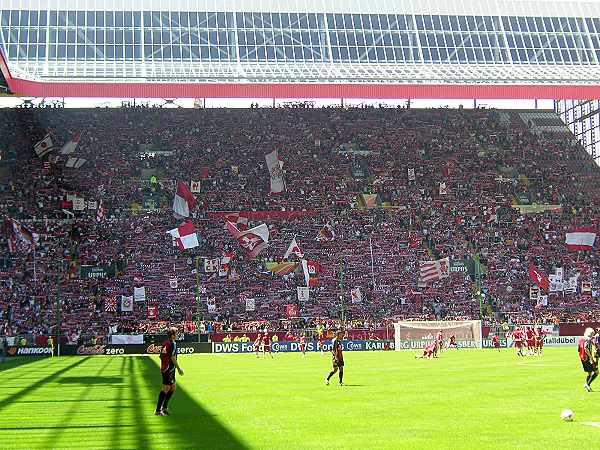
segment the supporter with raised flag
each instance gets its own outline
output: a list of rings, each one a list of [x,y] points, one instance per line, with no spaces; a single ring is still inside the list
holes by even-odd
[[[533,264],[530,264],[529,269],[529,275],[532,282],[537,285],[541,289],[545,291],[549,290],[550,283],[548,275],[543,272],[539,269]]]
[[[168,408],[168,404],[176,389],[175,371],[177,370],[179,375],[183,376],[184,372],[179,365],[177,358],[177,345],[176,341],[178,332],[176,328],[170,328],[168,332],[168,340],[162,344],[160,356],[161,362],[160,368],[162,379],[161,390],[159,394],[156,408],[155,415],[160,416],[170,415]]]
[[[173,204],[173,211],[176,218],[190,217],[191,211],[197,204],[196,200],[189,188],[185,183],[179,181],[177,184],[177,188],[176,193],[174,197]]]
[[[268,246],[270,232],[266,224],[262,224],[249,230],[243,231],[238,230],[236,226],[231,222],[227,222],[226,226],[233,238],[237,240],[239,244],[246,252],[246,256],[250,259],[256,258],[260,252]]]
[[[294,237],[291,242],[283,258],[285,260],[286,260],[291,256],[289,255],[294,255],[298,257],[299,258],[303,258],[304,254],[300,248],[296,240],[296,237]]]

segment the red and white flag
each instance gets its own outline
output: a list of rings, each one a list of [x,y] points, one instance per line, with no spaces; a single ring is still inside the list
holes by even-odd
[[[428,261],[419,261],[420,273],[420,281],[425,283],[449,277],[450,273],[450,268],[449,257],[438,260]]]
[[[196,200],[189,188],[185,183],[179,181],[177,185],[177,190],[174,199],[173,204],[173,208],[174,214],[176,218],[188,217],[190,216],[190,212],[197,204]]]
[[[333,229],[331,225],[328,223],[320,230],[316,237],[317,242],[318,241],[333,241],[335,238],[335,234]]]
[[[157,319],[158,317],[158,306],[154,304],[147,306],[147,318],[150,319]]]
[[[264,249],[268,246],[269,236],[269,230],[266,224],[262,224],[249,230],[241,231],[231,222],[227,222],[226,226],[233,238],[237,240],[240,245],[246,252],[246,256],[250,259],[254,258]]]
[[[5,226],[9,252],[12,253],[19,251],[29,252],[35,248],[39,240],[39,235],[17,221],[8,217],[5,221]]]
[[[362,301],[362,293],[360,287],[356,287],[356,288],[351,289],[350,293],[351,297],[351,303],[355,304],[357,303],[361,303]]]
[[[597,236],[597,233],[595,229],[591,227],[577,227],[579,228],[574,228],[568,233],[566,233],[566,237],[565,242],[567,246],[568,250],[573,251],[584,250],[592,250]]]
[[[104,302],[104,308],[105,312],[116,312],[117,310],[117,301],[115,297],[114,296],[112,297],[106,298]]]
[[[541,288],[542,290],[547,291],[549,290],[550,282],[548,275],[543,272],[534,265],[530,263],[529,270],[529,275],[532,282],[533,283]]]
[[[322,268],[321,264],[315,261],[309,261],[303,258],[302,265],[306,286],[311,287],[316,287],[318,283],[318,275],[322,272]]]
[[[51,135],[49,133],[41,140],[35,144],[34,149],[37,156],[41,158],[45,156],[51,152],[55,149],[52,139]]]
[[[283,165],[279,158],[277,149],[272,151],[272,152],[265,155],[266,163],[269,171],[270,177],[270,192],[273,194],[277,194],[283,192],[285,189],[285,183],[283,175],[282,166]]]
[[[294,237],[289,246],[283,258],[286,261],[291,254],[295,255],[300,258],[304,258],[304,254],[297,243],[296,238]]]
[[[234,213],[230,213],[225,215],[226,222],[232,222],[236,227],[240,231],[244,231],[248,229],[248,219],[247,215],[243,212],[238,212]],[[227,229],[227,225],[225,224],[224,228]]]
[[[169,234],[174,238],[176,243],[178,247],[182,250],[193,248],[199,246],[199,242],[197,233],[194,226],[192,222],[186,222],[178,227],[167,232]]]
[[[65,155],[74,153],[79,143],[80,139],[80,136],[81,135],[77,134],[73,136],[71,140],[66,143],[62,148],[60,152],[61,155]]]
[[[219,276],[226,276],[229,274],[231,267],[231,262],[234,258],[235,257],[235,253],[234,252],[230,252],[224,251],[222,256],[220,260],[219,269]]]
[[[98,204],[98,208],[96,214],[96,220],[97,222],[101,222],[104,218],[106,213],[106,209],[103,205],[103,201],[101,198]]]

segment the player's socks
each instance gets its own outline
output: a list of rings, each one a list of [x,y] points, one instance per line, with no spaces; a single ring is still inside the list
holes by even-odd
[[[167,410],[169,401],[173,394],[173,391],[169,391],[165,396],[165,398],[162,406],[162,410],[165,411]]]
[[[163,407],[163,403],[165,399],[166,394],[161,390],[158,397],[157,407],[156,408],[156,412],[160,412],[161,411]]]
[[[591,386],[592,382],[595,380],[599,373],[595,372],[594,373],[590,375],[589,380],[587,384],[589,385],[587,386]]]
[[[339,376],[339,381],[340,385],[343,385],[343,373],[344,372],[340,371]]]
[[[329,381],[334,374],[335,372],[332,371],[328,376],[326,380],[327,380],[328,383]]]

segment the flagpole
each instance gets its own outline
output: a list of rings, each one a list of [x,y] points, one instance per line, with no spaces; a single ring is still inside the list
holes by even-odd
[[[38,283],[37,282],[37,278],[36,261],[36,252],[35,245],[34,243],[33,254],[33,258],[34,276],[34,282]]]
[[[345,264],[345,260],[342,258],[340,261],[340,280],[339,284],[340,288],[341,306],[341,316],[342,328],[345,328],[346,314],[345,307],[344,286]]]
[[[199,263],[200,257],[196,257],[195,261],[196,271],[196,310],[197,308],[196,315],[196,323],[198,338],[198,342],[200,342],[201,338],[200,321],[201,323],[201,309],[200,288],[200,284]]]
[[[371,266],[372,284],[372,288],[374,291],[375,287],[374,268],[374,259],[373,252],[372,239],[370,236],[370,248],[371,262]]]

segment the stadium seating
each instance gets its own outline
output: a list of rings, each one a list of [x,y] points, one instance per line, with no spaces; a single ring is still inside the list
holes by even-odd
[[[480,309],[470,277],[460,272],[426,286],[419,285],[419,261],[443,258],[466,259],[479,252],[484,266],[484,322],[491,325],[508,317],[515,322],[588,320],[596,308],[600,286],[598,252],[567,252],[564,242],[566,232],[574,226],[600,226],[600,172],[587,153],[567,133],[542,130],[558,124],[550,117],[529,119],[516,113],[490,110],[324,109],[180,110],[136,108],[130,109],[48,110],[0,110],[0,213],[22,223],[41,236],[37,252],[16,252],[3,259],[0,294],[0,323],[8,335],[52,333],[56,324],[57,298],[62,302],[62,332],[73,338],[82,334],[107,335],[110,325],[120,332],[156,332],[173,323],[189,325],[196,312],[195,257],[220,257],[225,250],[239,251],[229,277],[200,273],[202,313],[206,326],[216,330],[252,330],[268,322],[273,330],[295,328],[323,321],[332,327],[340,313],[340,292],[353,326],[373,329],[393,319],[479,319]],[[271,233],[270,246],[254,261],[246,261],[226,230],[218,211],[258,212],[262,211],[297,212],[297,217],[265,219]],[[179,225],[171,210],[175,181],[202,181],[193,220],[201,236],[201,246],[184,253],[172,245],[166,231]],[[300,319],[286,318],[286,305],[297,303],[295,287],[305,285],[301,271],[280,277],[267,271],[267,262],[280,261],[294,235],[307,258],[323,267],[308,301],[298,306]],[[550,294],[547,307],[530,300],[528,266],[532,263],[549,273],[562,266],[566,277],[579,273],[577,293]],[[61,146],[76,134],[82,135],[75,155],[88,161],[79,169],[65,167],[66,154],[49,163],[36,157],[32,148],[49,130]],[[281,195],[269,195],[269,180],[264,154],[278,148],[287,188]],[[80,266],[109,266],[118,262],[127,265],[112,278],[81,278]],[[135,302],[133,312],[120,312],[120,295],[132,295],[134,286],[146,286],[147,302]],[[332,242],[314,239],[327,222],[336,233]],[[535,213],[521,213],[513,205],[561,205],[561,209],[538,207]],[[87,200],[85,211],[73,211],[67,195]],[[158,319],[147,319],[147,303],[158,306]],[[363,300],[352,304],[349,292],[358,287]],[[100,200],[107,211],[102,221],[97,222],[97,205]],[[361,202],[361,194],[378,194],[374,204]],[[246,311],[246,297],[255,298],[256,310]],[[581,293],[581,282],[591,283],[591,292]],[[209,312],[206,301],[215,298],[215,311]],[[415,180],[409,180],[408,169],[415,169]],[[7,254],[5,232],[0,247]]]

